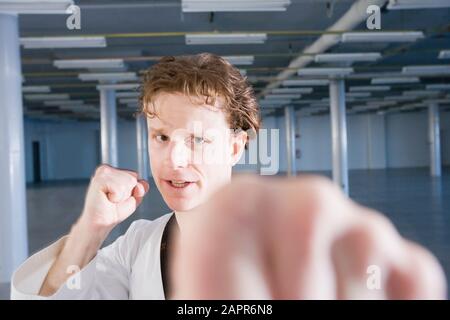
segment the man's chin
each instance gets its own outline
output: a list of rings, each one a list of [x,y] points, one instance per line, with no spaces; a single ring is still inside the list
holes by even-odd
[[[193,209],[198,206],[198,201],[195,201],[191,199],[185,199],[179,198],[181,199],[165,199],[168,206],[172,211],[182,212],[185,211],[189,211]]]

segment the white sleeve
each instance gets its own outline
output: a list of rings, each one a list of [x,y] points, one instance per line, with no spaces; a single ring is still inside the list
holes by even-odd
[[[140,242],[143,238],[141,224],[144,220],[139,220],[132,223],[126,234],[120,237],[112,244],[98,251],[96,257],[79,272],[73,275],[60,287],[56,293],[49,297],[39,296],[38,293],[49,270],[66,241],[67,236],[62,238],[48,247],[31,256],[13,273],[11,284],[11,299],[129,299],[129,279],[132,264],[139,250]]]

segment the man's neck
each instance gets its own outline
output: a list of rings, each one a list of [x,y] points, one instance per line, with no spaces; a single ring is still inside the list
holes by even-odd
[[[189,211],[175,211],[176,220],[179,227],[180,232],[182,232],[189,220]]]

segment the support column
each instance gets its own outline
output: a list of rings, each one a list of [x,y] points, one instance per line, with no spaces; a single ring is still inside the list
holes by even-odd
[[[149,166],[148,155],[147,140],[148,142],[147,135],[147,128],[146,117],[143,115],[138,115],[136,118],[136,125],[137,147],[137,155],[138,173],[140,178],[147,180],[149,176]]]
[[[117,167],[118,165],[118,158],[117,135],[117,117],[116,104],[115,91],[110,89],[100,89],[100,105],[101,139],[101,159],[102,163],[112,165],[110,166]]]
[[[437,103],[431,103],[428,108],[428,122],[429,136],[430,158],[430,172],[431,176],[437,177],[441,176],[441,159],[440,136],[440,131],[439,108]]]
[[[18,21],[17,15],[0,13],[0,107],[1,111],[0,122],[0,232],[0,282],[9,282],[14,269],[28,257],[27,225],[25,177],[23,119],[22,92],[21,86],[22,81],[19,40]]]
[[[347,140],[346,115],[345,86],[345,79],[330,79],[329,89],[330,97],[330,112],[332,141],[332,174],[334,182],[340,186],[347,195],[349,191],[348,180]]]
[[[286,142],[287,172],[287,176],[296,176],[296,161],[295,130],[295,111],[293,106],[285,106],[284,109],[285,116],[286,138]]]

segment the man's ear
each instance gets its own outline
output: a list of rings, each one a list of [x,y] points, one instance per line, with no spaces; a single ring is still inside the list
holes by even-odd
[[[231,140],[231,164],[232,166],[236,165],[239,161],[244,152],[245,148],[245,146],[248,140],[248,135],[246,131],[241,130],[238,132],[232,133]]]

